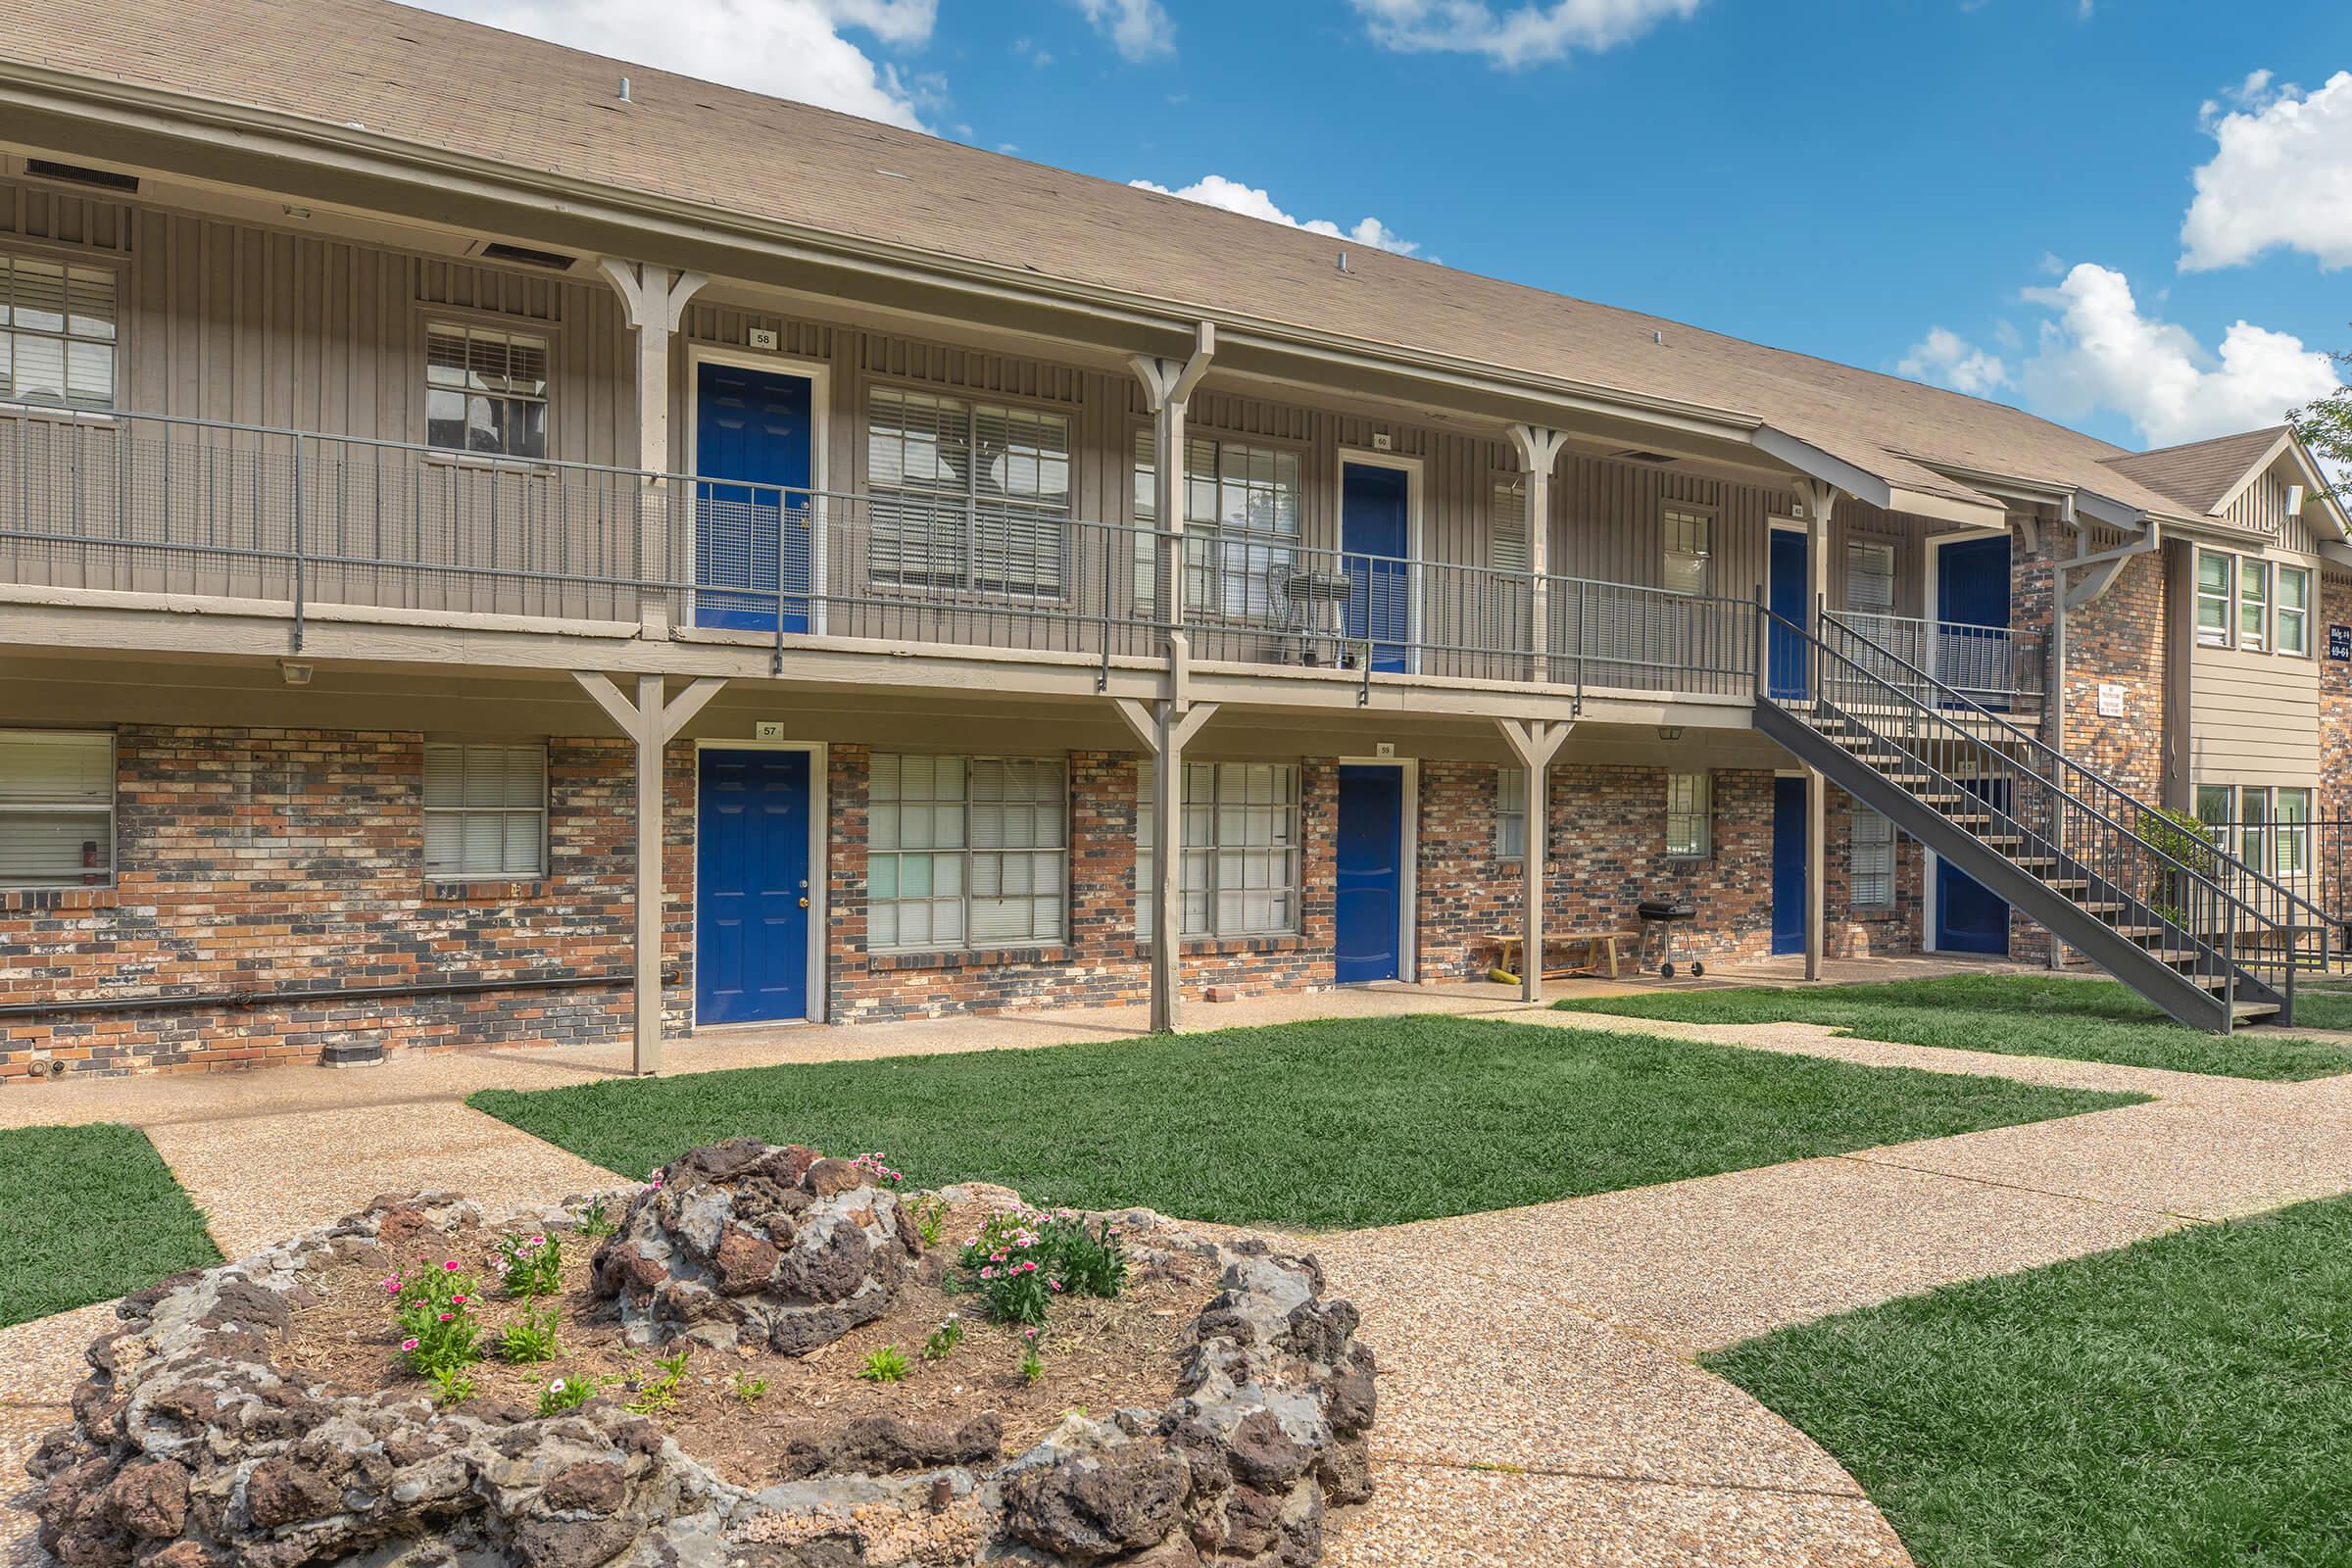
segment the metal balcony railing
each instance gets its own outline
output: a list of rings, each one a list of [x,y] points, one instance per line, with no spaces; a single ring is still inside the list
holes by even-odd
[[[1838,612],[1839,620],[1907,667],[1921,670],[1978,705],[1991,710],[2031,710],[2040,707],[2044,681],[2044,642],[2037,632],[1874,612]]]
[[[1758,632],[1747,605],[1638,586],[1330,550],[1289,534],[1195,525],[1182,535],[1075,517],[1010,456],[973,475],[949,468],[858,494],[564,462],[508,460],[378,440],[174,416],[0,405],[0,583],[282,605],[299,636],[318,606],[559,620],[636,622],[650,599],[678,626],[757,632],[782,651],[801,636],[1115,658],[1163,656],[1180,573],[1183,625],[1198,660],[1348,671],[1365,686],[1383,674],[1739,698],[1753,684]]]

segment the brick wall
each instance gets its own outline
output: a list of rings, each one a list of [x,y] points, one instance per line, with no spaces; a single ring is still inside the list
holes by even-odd
[[[868,952],[864,903],[868,748],[842,745],[832,749],[833,861],[829,873],[832,1016],[848,1022],[1069,1005],[1138,1004],[1149,999],[1149,958],[1134,926],[1139,768],[1135,757],[1114,753],[1069,753],[1071,818],[1068,940],[1052,946],[970,953],[880,954]],[[1300,929],[1297,935],[1186,944],[1182,971],[1184,994],[1196,999],[1211,986],[1239,997],[1327,987],[1334,982],[1336,867],[1333,859],[1338,775],[1336,760],[1314,758],[1300,764],[1301,858]]]
[[[551,746],[549,874],[535,881],[433,888],[422,879],[421,745],[416,735],[126,726],[118,732],[117,878],[114,888],[21,892],[0,900],[0,1002],[21,1003],[170,993],[204,996],[287,988],[383,987],[624,970],[631,857],[627,752],[619,743],[560,741]],[[312,1057],[341,1036],[397,1027],[401,1044],[412,1047],[604,1037],[626,1012],[626,991],[606,985],[586,990],[512,991],[435,998],[74,1014],[0,1023],[0,1075],[24,1075],[54,1061],[82,1072],[195,1068]]]

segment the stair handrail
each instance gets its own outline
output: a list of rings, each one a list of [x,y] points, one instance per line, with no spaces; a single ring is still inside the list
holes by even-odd
[[[2033,767],[2014,763],[2021,775],[2071,802],[2108,827],[2130,839],[2178,871],[2204,884],[2222,898],[2242,904],[2230,890],[2170,852],[2147,840],[2134,828],[2120,821],[2098,806],[2076,795]],[[1817,638],[1794,623],[1768,610],[1769,618],[1786,626],[1821,652],[1852,669],[1865,678],[1877,682],[1917,712],[1959,733],[1961,738],[1981,747],[1986,744],[1979,737],[1970,734],[1949,715],[1922,702],[1902,688]],[[1826,697],[1816,698],[1881,739],[1893,740],[1879,733],[1878,727]],[[1942,780],[1959,782],[1923,760],[1923,764]],[[1767,694],[1765,699],[1786,710],[1788,704]]]
[[[2219,948],[2182,921],[2157,914],[2165,927],[2177,933],[2199,957],[2201,968],[2207,959],[2219,966],[2226,993],[2226,1005],[2234,1006],[2237,977],[2256,978],[2251,967],[2236,957],[2240,913],[2256,927],[2281,928],[2283,923],[2267,915],[2226,885],[2144,837],[2135,827],[2127,825],[2032,766],[2008,758],[2006,764],[2026,779],[2044,788],[2155,859],[2201,886],[2229,917],[2228,949]],[[1960,724],[1950,713],[1921,701],[1917,696],[1814,635],[1811,631],[1760,604],[1768,643],[1772,624],[1777,622],[1821,658],[1831,659],[1891,694],[1898,705],[1980,750],[1990,750],[1988,743]],[[1818,664],[1813,677],[1813,698],[1878,738],[1903,749],[1875,725],[1823,694]],[[1822,611],[1822,617],[1854,639],[1942,690],[1940,684]],[[2153,913],[2157,912],[2140,891],[2127,887],[2094,866],[2084,864],[2082,869]],[[2108,792],[2144,811],[2145,805],[2091,771],[2068,764]],[[1995,714],[1979,709],[1975,710],[2025,740],[2037,752],[2067,760]],[[2022,831],[2046,843],[2052,842],[2007,808],[1994,808]],[[2290,951],[2280,961],[2287,974],[2286,990],[2291,1004],[2296,966]],[[1788,704],[1771,695],[1767,683],[1759,681],[1759,699],[1787,711]],[[1919,757],[1920,763],[1938,778],[1948,778],[1940,768]],[[2234,864],[2243,864],[2215,845],[2216,854]],[[2326,956],[2327,932],[2322,926],[2323,963]],[[2062,844],[2050,844],[2063,854]]]
[[[1827,610],[1820,612],[1821,618],[1871,649],[1875,653],[1969,710],[1974,716],[1992,722],[2038,754],[2048,757],[2069,773],[2082,776],[2101,790],[2131,805],[2137,812],[2165,817],[2167,812],[2146,803],[2108,777],[2066,757],[2047,743],[1901,658]],[[2210,841],[2212,852],[2222,863],[2241,869],[2249,880],[2278,894],[2291,907],[2298,907],[2310,913],[2324,929],[2328,917],[2311,903],[2233,855],[2219,841]],[[1862,671],[1920,707],[1928,707],[1874,671]],[[2042,778],[2038,780],[2071,797],[2075,791]],[[1837,652],[1799,628],[1794,628],[1827,652]],[[1840,654],[1850,665],[1856,662]],[[2148,843],[2134,831],[2132,836]],[[2055,700],[2064,701],[2062,692]]]

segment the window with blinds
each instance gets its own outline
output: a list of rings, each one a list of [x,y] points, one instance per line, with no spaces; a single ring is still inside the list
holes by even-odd
[[[1058,599],[1065,596],[1071,501],[1070,420],[1063,416],[1028,409],[992,406],[888,387],[873,387],[868,396],[866,483],[872,495],[868,572],[878,582]]]
[[[1184,485],[1186,603],[1190,611],[1259,621],[1273,618],[1283,582],[1295,565],[1302,514],[1301,460],[1296,451],[1249,445],[1219,437],[1188,438]],[[1155,431],[1140,426],[1135,435],[1135,515],[1140,524],[1154,525]],[[1139,604],[1149,604],[1154,595],[1150,539],[1139,539],[1136,585]]]
[[[1849,901],[1854,907],[1881,908],[1891,907],[1895,901],[1895,830],[1890,818],[1856,805],[1852,817],[1849,838]]]
[[[115,405],[118,338],[118,279],[115,270],[0,254],[0,397],[107,410]]]
[[[1181,938],[1192,939],[1294,934],[1298,929],[1300,864],[1298,834],[1299,770],[1296,764],[1201,762],[1185,764],[1180,830],[1175,852],[1179,857]],[[1147,893],[1152,882],[1156,841],[1152,763],[1141,764],[1138,827],[1137,928],[1139,937],[1150,939],[1156,913]]]
[[[1854,613],[1885,615],[1894,612],[1896,578],[1895,551],[1892,543],[1850,541],[1846,551],[1846,609]]]
[[[1694,595],[1708,595],[1712,588],[1712,516],[1705,513],[1669,507],[1662,512],[1661,524],[1663,542],[1662,586],[1670,591]]]
[[[1519,768],[1504,768],[1497,771],[1495,805],[1495,854],[1498,858],[1513,859],[1524,858],[1527,846],[1526,770]]]
[[[1669,858],[1681,859],[1703,859],[1711,857],[1711,775],[1702,772],[1673,773],[1668,776],[1666,811],[1666,847]]]
[[[424,872],[428,880],[534,878],[545,875],[547,828],[547,756],[545,746],[428,743],[423,748]]]
[[[1493,486],[1490,513],[1490,565],[1496,571],[1524,573],[1530,569],[1527,483],[1524,477],[1497,478]]]
[[[868,948],[877,951],[957,950],[1057,943],[1065,939],[1068,817],[1065,764],[1057,760],[875,754],[870,761],[868,836]]]
[[[0,731],[0,887],[13,889],[111,885],[114,871],[115,753],[113,735],[103,732]]]
[[[426,412],[428,444],[434,448],[483,456],[541,461],[548,456],[549,391],[549,351],[546,337],[459,322],[435,321],[426,326]]]

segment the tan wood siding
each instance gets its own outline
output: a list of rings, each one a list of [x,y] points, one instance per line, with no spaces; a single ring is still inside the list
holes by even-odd
[[[2191,653],[2191,778],[2196,782],[2310,786],[2318,781],[2320,749],[2320,694],[2316,661],[2200,646]]]

